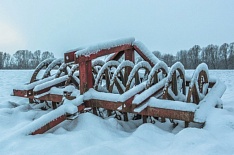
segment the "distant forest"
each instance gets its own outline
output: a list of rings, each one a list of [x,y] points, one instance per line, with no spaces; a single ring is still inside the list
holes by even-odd
[[[157,56],[158,58],[166,63],[170,66],[174,64],[175,62],[179,61],[184,65],[185,69],[195,69],[197,65],[203,62],[204,62],[208,65],[209,69],[234,69],[234,42],[229,44],[225,43],[220,46],[211,44],[207,46],[202,48],[198,45],[194,45],[193,47],[188,50],[181,50],[176,53],[176,55],[168,54],[163,54],[159,51],[153,51],[153,54]],[[42,61],[48,58],[54,58],[54,54],[51,52],[47,52],[49,51],[42,52],[39,50],[33,52],[26,50],[18,50],[13,55],[7,54],[9,53],[0,52],[0,69],[33,69]],[[140,59],[136,60],[140,62]]]
[[[161,54],[161,52],[157,51],[153,51],[154,55],[155,55],[161,60],[165,62],[169,66],[173,65],[175,62],[179,61],[184,65],[185,69],[195,69],[200,63],[204,62],[208,65],[209,69],[234,69],[234,42],[229,44],[225,43],[220,46],[211,44],[207,46],[202,48],[198,45],[194,45],[193,47],[188,50],[181,50],[177,52],[175,56],[171,54]]]
[[[11,55],[8,53],[0,52],[0,69],[32,69],[36,68],[39,63],[48,58],[54,58],[54,54],[53,53],[48,51],[42,52],[39,50],[34,51],[36,52],[32,52],[28,50],[18,50],[12,55]]]

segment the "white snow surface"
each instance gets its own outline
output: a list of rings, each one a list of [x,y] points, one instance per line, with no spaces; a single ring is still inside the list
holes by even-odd
[[[127,44],[131,45],[135,40],[135,38],[121,38],[123,39],[119,39],[105,42],[92,45],[89,46],[83,49],[77,51],[76,53],[76,57],[78,57],[82,55],[84,56],[88,56],[92,54],[94,54],[104,49],[109,49],[115,47],[116,47]]]
[[[153,107],[167,109],[175,110],[186,111],[195,112],[196,108],[197,110],[197,105],[193,103],[189,103],[177,101],[166,100],[154,98],[155,97],[151,97],[147,103],[148,103],[148,106]]]
[[[135,41],[134,43],[133,41],[133,45],[137,46],[141,51],[154,65],[158,63],[160,60],[146,47],[143,43],[139,41]]]
[[[209,72],[211,77],[219,77],[220,81],[224,82],[227,88],[222,98],[224,108],[220,109],[212,108],[207,111],[206,123],[203,128],[198,128],[200,124],[190,123],[189,128],[183,128],[183,122],[178,121],[179,125],[174,129],[168,119],[164,124],[158,121],[154,124],[148,123],[142,125],[142,120],[132,120],[128,122],[120,121],[113,118],[109,118],[103,119],[90,113],[86,113],[80,114],[78,118],[72,121],[68,120],[44,134],[31,136],[26,134],[37,126],[42,118],[49,115],[56,116],[55,114],[33,108],[34,106],[28,104],[28,99],[18,97],[10,96],[15,85],[22,83],[26,83],[31,79],[32,70],[21,71],[17,70],[0,70],[0,132],[1,136],[0,141],[0,155],[16,154],[19,155],[31,154],[35,155],[48,154],[77,154],[81,155],[92,154],[100,154],[104,155],[115,154],[127,155],[131,154],[138,155],[146,154],[173,155],[208,155],[234,155],[234,101],[233,97],[234,87],[234,70],[210,70]],[[69,105],[68,109],[61,107],[56,113],[61,110],[61,113],[65,112],[64,108],[69,111],[73,109],[75,113],[76,107],[72,103],[67,100],[65,106]],[[194,70],[185,71],[187,76],[192,76]],[[77,102],[81,103],[83,96],[78,96]],[[42,122],[52,118],[46,117]]]

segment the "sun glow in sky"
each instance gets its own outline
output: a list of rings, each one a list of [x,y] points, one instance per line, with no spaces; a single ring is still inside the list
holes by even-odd
[[[58,57],[62,57],[64,52],[71,49],[76,48],[83,45],[126,37],[134,37],[138,40],[142,41],[150,50],[158,50],[164,53],[170,53],[174,54],[178,51],[184,49],[188,49],[197,44],[202,47],[212,43],[219,45],[226,43],[234,42],[234,20],[231,19],[234,17],[234,0],[189,0],[176,0],[172,1],[168,0],[163,1],[155,0],[137,0],[133,1],[127,0],[72,0],[68,1],[58,0],[37,0],[33,1],[27,0],[1,0],[0,5],[0,51],[12,53],[19,49],[27,49],[33,51],[39,49],[43,51],[48,50],[54,53]]]

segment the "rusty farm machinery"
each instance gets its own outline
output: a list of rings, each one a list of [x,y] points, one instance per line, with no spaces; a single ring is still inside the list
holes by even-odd
[[[168,119],[172,122],[175,120],[180,120],[185,122],[185,127],[189,126],[189,122],[205,123],[208,114],[211,108],[222,108],[222,103],[221,98],[226,88],[220,80],[209,77],[208,68],[206,64],[202,63],[198,65],[191,77],[186,76],[184,67],[179,61],[169,67],[162,61],[161,61],[140,42],[132,38],[125,38],[76,49],[69,51],[64,54],[64,59],[48,59],[39,64],[32,75],[30,82],[18,87],[13,90],[13,95],[28,98],[30,104],[38,105],[36,106],[49,112],[31,123],[28,128],[27,134],[40,134],[45,132],[64,121],[68,119],[75,119],[81,113],[89,111],[102,117],[113,117],[127,121],[130,119],[141,119],[145,122],[154,119],[160,119],[162,122]],[[141,61],[136,62],[136,57],[142,57]],[[41,76],[38,75],[40,71]]]

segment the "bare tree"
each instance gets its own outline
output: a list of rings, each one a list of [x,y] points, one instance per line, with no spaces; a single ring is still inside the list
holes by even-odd
[[[218,67],[219,57],[218,50],[218,46],[216,45],[211,44],[207,46],[208,47],[203,48],[201,56],[202,57],[202,61],[206,63],[208,63],[206,64],[210,67],[209,68],[213,69],[217,69]]]
[[[180,50],[182,51],[177,52],[176,56],[176,60],[181,62],[187,70],[188,66],[188,51],[186,50]]]
[[[3,57],[3,52],[0,52],[0,69],[3,69],[3,62],[4,64]]]
[[[221,58],[221,62],[224,62],[222,64],[225,66],[221,68],[228,69],[228,59],[229,53],[228,49],[229,45],[226,43],[225,43],[221,45],[219,49],[219,55],[220,55],[222,59]]]
[[[228,54],[229,52],[228,61],[228,66],[229,68],[227,69],[234,69],[234,42],[229,44],[229,49]]]

